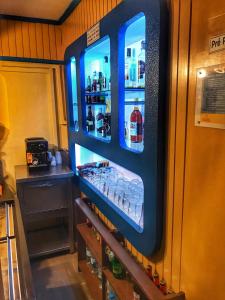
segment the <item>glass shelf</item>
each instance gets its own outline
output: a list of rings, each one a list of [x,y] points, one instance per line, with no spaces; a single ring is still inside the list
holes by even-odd
[[[143,92],[144,93],[145,92],[145,88],[132,88],[126,87],[125,90],[125,92]]]
[[[111,84],[110,80],[111,75],[110,68],[110,41],[109,37],[105,37],[91,46],[85,50],[84,59],[85,81],[85,88],[84,92],[85,100],[84,104],[86,107],[85,112],[86,126],[86,130],[87,134],[95,138],[108,142],[111,140]]]
[[[128,150],[139,153],[144,151],[144,126],[145,104],[145,54],[146,42],[145,44],[146,36],[146,22],[144,14],[142,13],[130,20],[124,25],[125,29],[125,35],[124,64],[124,93],[122,101],[124,108],[124,121],[123,125],[124,127],[123,134],[121,138],[121,145]]]
[[[92,92],[90,92],[86,91],[85,94],[87,96],[99,96],[103,95],[104,96],[108,96],[109,92],[110,93],[112,92],[109,90],[105,90],[107,91]]]
[[[110,206],[133,226],[138,232],[142,232],[144,224],[144,186],[141,177],[126,169],[83,147],[77,144],[75,146],[77,175],[93,190],[100,194],[103,202],[105,200]]]

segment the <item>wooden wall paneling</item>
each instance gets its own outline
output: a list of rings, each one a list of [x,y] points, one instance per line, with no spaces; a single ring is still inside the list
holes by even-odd
[[[50,50],[50,42],[49,31],[49,27],[48,29],[49,25],[47,24],[41,24],[42,29],[43,41],[43,58],[46,59],[51,59]]]
[[[17,57],[24,57],[24,47],[23,43],[22,26],[22,22],[18,21],[16,21],[15,24],[16,41],[16,47],[17,53]]]
[[[183,215],[184,182],[185,172],[186,129],[187,115],[187,99],[188,95],[187,88],[188,83],[189,61],[190,28],[191,8],[191,0],[184,1],[180,1],[180,13],[179,36],[179,57],[178,68],[177,99],[177,107],[176,130],[175,153],[175,181],[174,188],[173,227],[173,235],[172,258],[172,285],[175,291],[179,292],[180,288],[181,255],[182,237]]]
[[[112,9],[114,9],[115,8],[117,4],[116,0],[111,0],[112,2]]]
[[[224,200],[225,188],[224,182],[225,174],[225,131],[221,129],[208,128],[195,126],[196,84],[196,71],[198,68],[216,65],[225,63],[225,54],[224,50],[209,54],[209,38],[225,33],[225,2],[218,0],[213,1],[207,0],[203,1],[195,0],[192,5],[191,41],[190,58],[188,113],[187,138],[186,172],[184,198],[183,236],[182,243],[181,270],[181,288],[185,290],[188,299],[193,300],[206,300],[210,299],[221,300],[225,299],[224,277],[225,265],[224,255],[225,235],[225,225],[224,218],[225,204]]]
[[[57,60],[64,60],[64,47],[62,37],[62,26],[55,26],[55,30],[56,44],[56,50]]]
[[[100,18],[100,4],[99,0],[97,0],[96,3],[96,22],[99,22]]]
[[[29,32],[30,49],[30,57],[32,58],[36,58],[38,57],[37,53],[37,49],[36,32],[36,24],[34,23],[30,23],[28,24]]]
[[[2,51],[2,55],[5,56],[9,56],[10,54],[9,47],[8,30],[8,21],[3,19],[0,19],[1,32],[1,36],[0,39],[1,37]]]
[[[4,55],[3,54],[2,49],[2,41],[1,28],[1,19],[0,21],[0,56]]]
[[[15,21],[8,20],[7,25],[8,25],[7,27],[8,31],[9,47],[10,56],[15,56],[13,57],[17,56],[16,42],[15,25]]]
[[[55,27],[54,25],[49,25],[48,30],[49,28],[49,39],[50,55],[50,59],[52,60],[56,60],[57,58],[57,52],[56,48],[57,48],[56,42],[56,38]]]
[[[28,58],[32,57],[31,54],[31,47],[30,42],[31,42],[30,38],[29,27],[29,23],[27,22],[23,22],[22,25],[22,31],[23,41],[24,57],[28,57]],[[36,42],[35,40],[35,44],[36,46]]]
[[[41,59],[44,57],[43,40],[42,26],[39,26],[41,25],[37,23],[35,27],[36,27],[36,37],[37,53],[37,57]]]

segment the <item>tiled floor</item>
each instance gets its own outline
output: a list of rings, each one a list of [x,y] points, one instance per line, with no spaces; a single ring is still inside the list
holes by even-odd
[[[35,261],[33,261],[31,265],[32,267],[33,279],[37,297],[37,300],[88,300],[92,300],[88,292],[87,288],[81,275],[77,269],[77,261],[76,254],[72,255],[68,254]]]

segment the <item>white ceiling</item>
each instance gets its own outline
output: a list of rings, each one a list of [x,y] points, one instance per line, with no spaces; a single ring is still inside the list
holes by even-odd
[[[0,14],[26,17],[46,19],[57,20],[61,17],[69,5],[71,4],[72,0],[0,0]]]

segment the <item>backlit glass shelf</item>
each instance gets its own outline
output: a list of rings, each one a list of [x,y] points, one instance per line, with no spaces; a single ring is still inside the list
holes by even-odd
[[[137,175],[124,168],[85,148],[77,144],[75,145],[76,157],[76,161],[77,173],[84,182],[94,191],[101,196],[102,201],[106,201],[109,205],[139,232],[143,232],[144,220],[144,187],[142,179]]]
[[[102,96],[100,95],[108,96],[109,92],[110,93],[112,92],[109,90],[105,90],[107,91],[102,91],[96,92],[98,91],[94,92],[90,92],[86,91],[85,94],[87,96]]]
[[[111,82],[110,59],[110,41],[109,37],[105,37],[89,47],[85,50],[84,59],[85,81],[85,88],[83,92],[85,100],[82,104],[86,106],[84,118],[86,121],[86,131],[87,135],[100,140],[107,142],[111,141]]]
[[[130,20],[124,25],[125,29],[125,35],[124,64],[124,92],[122,102],[124,106],[124,129],[122,132],[125,134],[119,138],[121,138],[121,146],[131,151],[139,153],[144,151],[144,125],[145,103],[145,66],[146,34],[145,30],[146,24],[145,15],[142,13]]]

